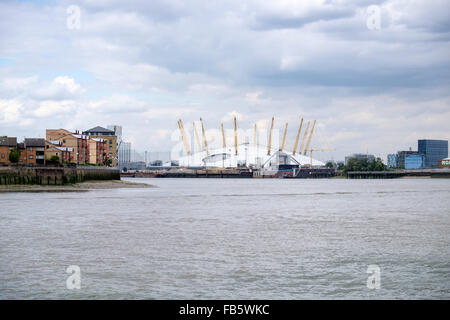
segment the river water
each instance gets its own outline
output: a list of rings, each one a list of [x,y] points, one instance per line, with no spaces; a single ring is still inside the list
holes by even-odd
[[[450,179],[341,180],[219,179],[130,179],[134,181],[154,184],[155,188],[99,190],[69,193],[0,193],[0,299],[298,299],[450,299]],[[67,268],[71,265],[79,266],[81,288],[70,290],[66,288]],[[367,288],[368,265],[379,266],[379,289]]]

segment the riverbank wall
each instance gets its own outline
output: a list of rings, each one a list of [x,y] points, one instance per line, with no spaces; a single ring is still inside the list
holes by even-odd
[[[120,180],[120,173],[119,169],[102,167],[80,167],[76,168],[54,167],[0,167],[0,185],[30,184],[45,185],[59,185],[70,184],[92,180]]]
[[[374,171],[370,172],[364,171],[358,171],[348,172],[347,175],[349,179],[381,179],[404,178],[450,178],[450,169],[421,169],[382,171]]]

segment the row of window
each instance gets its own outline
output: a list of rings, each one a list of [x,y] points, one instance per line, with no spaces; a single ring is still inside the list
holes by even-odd
[[[5,159],[5,154],[1,154],[1,158],[4,159]],[[33,159],[33,156],[31,155],[30,154],[29,159]]]

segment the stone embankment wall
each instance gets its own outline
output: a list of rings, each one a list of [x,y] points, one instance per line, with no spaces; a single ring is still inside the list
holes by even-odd
[[[120,180],[120,172],[117,168],[95,167],[63,168],[61,167],[0,167],[0,185],[21,184],[57,185],[69,184],[91,180]]]

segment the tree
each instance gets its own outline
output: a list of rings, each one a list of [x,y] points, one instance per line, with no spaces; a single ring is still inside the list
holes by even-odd
[[[9,157],[10,162],[15,163],[17,163],[19,161],[20,157],[20,151],[16,148],[15,148],[10,152]]]
[[[326,164],[326,167],[329,168],[333,168],[334,166],[332,162],[330,161],[329,160]]]
[[[58,155],[52,155],[46,162],[49,164],[58,164],[60,161],[60,159]]]
[[[344,166],[344,172],[355,171],[382,171],[386,170],[386,166],[385,165],[380,158],[377,158],[373,160],[364,159],[350,158],[347,163],[348,164]]]
[[[382,171],[386,170],[386,166],[382,161],[380,158],[377,158],[375,162],[375,171]]]

